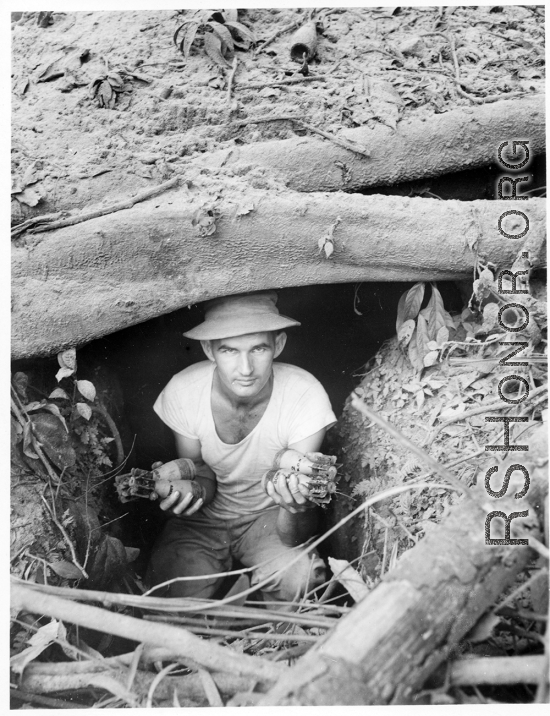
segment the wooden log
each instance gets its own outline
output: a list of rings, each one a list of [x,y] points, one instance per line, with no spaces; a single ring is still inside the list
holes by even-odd
[[[538,537],[538,519],[547,485],[546,471],[537,467],[531,473],[530,501],[507,498],[492,501],[481,489],[476,490],[477,504],[465,501],[454,507],[445,522],[429,531],[426,537],[401,557],[396,568],[331,631],[323,641],[313,647],[271,690],[257,705],[306,705],[399,704],[408,703],[427,678],[448,656],[483,613],[514,580],[535,553],[528,545],[485,545],[485,522],[487,514],[493,510],[501,510],[506,513],[528,510],[528,516],[512,521],[512,538],[516,537],[514,525],[523,529],[523,537]],[[502,535],[492,531],[493,538]]]
[[[502,237],[497,230],[498,218],[511,207],[508,201],[439,201],[431,199],[335,194],[304,194],[253,189],[244,181],[233,188],[215,186],[221,200],[197,189],[175,189],[129,209],[42,234],[24,235],[15,242],[12,254],[12,355],[14,359],[50,354],[67,347],[77,347],[99,337],[208,298],[253,290],[339,282],[449,280],[471,278],[477,254],[499,266],[510,266],[524,242],[529,241],[530,258],[535,267],[545,259],[541,248],[545,230],[544,199],[531,199],[520,207],[529,217],[529,234],[516,242]],[[202,237],[193,223],[205,201],[215,215],[216,233]],[[319,240],[331,235],[334,249],[329,260],[319,249]],[[242,184],[247,186],[245,215],[241,215],[243,203]]]
[[[340,131],[337,136],[352,141],[366,149],[371,155],[367,158],[317,138],[303,137],[251,144],[220,151],[195,159],[196,163],[212,167],[219,166],[242,171],[246,167],[260,166],[278,174],[289,188],[303,192],[332,191],[355,191],[370,187],[377,187],[430,177],[491,164],[496,161],[498,148],[503,142],[519,138],[529,140],[532,156],[543,153],[545,149],[545,107],[543,94],[469,107],[463,107],[425,119],[416,118],[399,123],[396,130],[381,124],[372,129],[365,127]]]
[[[50,616],[71,623],[148,645],[169,647],[179,659],[198,664],[210,670],[230,673],[236,676],[251,676],[261,681],[273,681],[286,669],[281,665],[244,654],[240,654],[230,649],[200,638],[182,628],[169,625],[149,622],[96,607],[71,601],[53,595],[38,592],[21,582],[11,581],[11,603],[13,608],[35,614]]]

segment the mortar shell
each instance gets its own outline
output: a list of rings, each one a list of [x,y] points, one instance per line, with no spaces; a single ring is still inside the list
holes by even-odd
[[[309,22],[300,27],[294,34],[291,39],[290,53],[291,59],[297,62],[303,62],[304,52],[306,55],[306,60],[310,60],[316,55],[318,39],[316,24],[315,22]]]

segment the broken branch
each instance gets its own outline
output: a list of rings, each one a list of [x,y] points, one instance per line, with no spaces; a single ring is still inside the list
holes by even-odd
[[[248,124],[268,122],[269,121],[291,121],[295,122],[304,128],[311,132],[316,133],[331,141],[335,144],[343,148],[361,155],[365,157],[369,157],[370,153],[366,148],[344,139],[342,139],[311,125],[296,117],[291,115],[280,115],[276,116],[252,118],[230,123],[234,126],[244,126]]]
[[[292,77],[285,80],[272,81],[261,83],[245,83],[237,85],[235,89],[246,89],[244,90],[261,89],[267,87],[274,87],[290,85],[304,82],[319,81],[323,82],[327,79],[325,75],[309,75],[306,77],[302,76],[298,77]]]
[[[61,532],[68,547],[71,553],[72,561],[75,566],[80,570],[84,578],[88,579],[89,576],[82,565],[79,563],[74,546],[62,524],[58,520],[54,511],[48,503],[45,497],[41,494],[40,496],[48,511],[52,520]]]
[[[544,664],[545,659],[544,655],[535,655],[533,656],[524,656],[488,657],[458,660],[451,664],[449,677],[450,685],[455,686],[479,685],[486,684],[495,685],[522,684],[534,684],[538,683]]]
[[[172,650],[174,655],[185,660],[191,660],[210,670],[227,672],[240,676],[251,676],[262,682],[272,682],[282,675],[285,668],[278,664],[235,652],[230,649],[204,640],[179,627],[149,622],[122,614],[60,598],[52,595],[36,591],[24,584],[12,581],[11,589],[12,599],[12,606],[35,614],[46,615],[74,624],[153,646],[163,646]]]
[[[374,411],[367,406],[357,393],[353,393],[351,405],[366,417],[393,437],[398,442],[408,450],[416,455],[419,459],[432,468],[434,472],[456,489],[463,493],[467,499],[473,502],[473,499],[467,487],[460,482],[449,470],[434,459],[427,453],[409,440],[404,435],[388,422],[382,418]]]
[[[177,185],[180,181],[180,177],[175,177],[167,182],[142,192],[132,198],[104,208],[95,210],[87,213],[48,223],[39,225],[34,228],[29,229],[29,233],[39,233],[73,225],[119,211],[132,208],[136,204],[159,194]]]

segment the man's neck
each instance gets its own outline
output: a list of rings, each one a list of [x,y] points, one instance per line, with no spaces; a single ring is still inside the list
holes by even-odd
[[[247,397],[237,396],[224,385],[220,380],[216,370],[214,370],[213,392],[234,410],[241,410],[245,409],[252,410],[256,407],[268,401],[271,395],[273,387],[273,373],[269,380],[259,393],[253,396]]]

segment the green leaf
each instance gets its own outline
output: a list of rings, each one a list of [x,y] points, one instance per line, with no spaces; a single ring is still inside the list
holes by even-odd
[[[428,311],[428,332],[431,339],[436,339],[437,334],[440,329],[445,326],[445,312],[443,300],[441,294],[433,283],[431,287],[432,291],[431,296],[427,307]]]
[[[70,376],[74,373],[74,370],[70,368],[67,367],[63,367],[59,369],[59,370],[56,374],[56,380],[59,382],[63,379]]]
[[[68,394],[62,389],[58,387],[47,397],[50,399],[61,399],[70,400],[70,398]]]
[[[399,347],[404,350],[409,343],[411,339],[415,329],[415,322],[413,319],[409,319],[402,324],[397,335],[398,343]]]
[[[411,363],[414,368],[418,371],[422,370],[423,366],[423,362],[419,359],[419,352],[417,346],[417,330],[415,329],[408,346],[408,356]]]
[[[440,346],[444,343],[448,341],[449,337],[449,330],[446,324],[438,330],[436,337],[436,343]]]
[[[419,313],[422,302],[424,296],[425,284],[421,282],[416,284],[408,291],[403,294],[400,299],[398,305],[396,324],[396,332],[399,333],[400,328],[406,320],[415,319]]]
[[[218,65],[224,67],[230,67],[230,65],[223,56],[222,51],[222,43],[220,37],[213,33],[207,33],[204,38],[204,46],[206,54]]]
[[[418,315],[423,300],[425,289],[425,285],[423,282],[419,282],[412,287],[407,293],[405,300],[405,316],[404,320],[413,319]]]
[[[423,359],[424,367],[429,367],[435,365],[438,361],[439,351],[435,350],[436,351],[431,351],[426,354]]]
[[[77,380],[77,387],[82,396],[91,402],[95,401],[96,395],[96,390],[94,386],[90,381],[86,380]]]
[[[417,322],[417,347],[420,361],[422,362],[422,366],[424,366],[424,358],[430,351],[428,344],[430,340],[428,332],[427,322],[422,315],[419,315]]]
[[[86,403],[78,402],[75,407],[78,413],[85,419],[89,421],[92,415],[92,411],[90,406]]]

